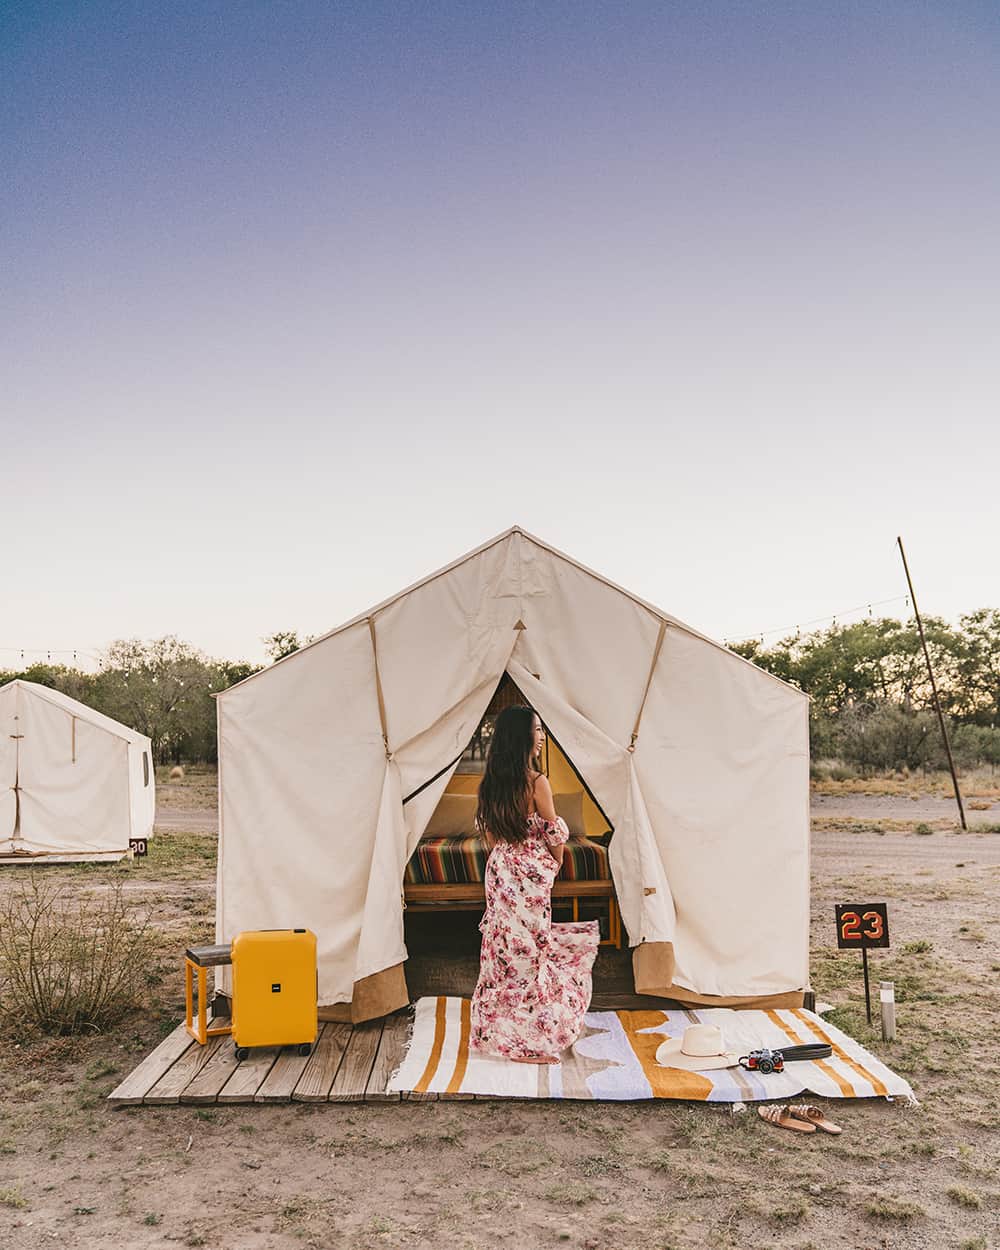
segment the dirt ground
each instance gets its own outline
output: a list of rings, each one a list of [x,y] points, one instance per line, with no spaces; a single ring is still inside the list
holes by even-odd
[[[180,782],[160,784],[158,835],[147,861],[116,870],[101,866],[48,868],[76,892],[106,888],[109,872],[122,871],[136,908],[148,908],[161,935],[159,968],[151,977],[150,1002],[109,1035],[79,1039],[26,1038],[9,1019],[0,1046],[0,1240],[2,1248],[206,1246],[229,1250],[289,1250],[293,1247],[620,1248],[745,1247],[951,1247],[980,1250],[1000,1245],[1000,1047],[996,1041],[1000,968],[1000,832],[954,832],[954,805],[930,795],[822,794],[814,798],[812,980],[820,998],[835,1005],[830,1016],[912,1081],[920,1107],[869,1100],[827,1104],[842,1137],[792,1135],[763,1124],[752,1109],[738,1115],[707,1105],[435,1102],[111,1109],[105,1096],[180,1019],[182,998],[180,952],[187,943],[211,939],[216,825],[213,775],[196,771]],[[874,977],[896,981],[898,1041],[884,1045],[865,1023],[859,958],[836,952],[832,909],[838,900],[888,901],[893,949],[872,956]],[[976,814],[985,830],[1000,822],[1000,804]],[[21,869],[6,869],[0,890],[11,890]]]

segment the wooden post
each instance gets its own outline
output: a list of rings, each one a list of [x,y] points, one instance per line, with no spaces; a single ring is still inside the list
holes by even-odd
[[[880,986],[880,1000],[882,1037],[884,1041],[894,1041],[896,1033],[895,1018],[894,981],[881,981]]]
[[[913,608],[931,685],[934,706],[939,722],[960,815],[961,828],[967,831],[968,827],[946,726],[941,708],[932,667],[921,620],[915,596],[901,537],[896,538],[900,550]]]

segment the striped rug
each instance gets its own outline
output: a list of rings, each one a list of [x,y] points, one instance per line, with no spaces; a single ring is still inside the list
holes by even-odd
[[[587,1013],[583,1034],[559,1065],[533,1066],[482,1056],[469,1050],[470,1000],[441,997],[419,999],[404,1060],[389,1082],[388,1092],[491,1095],[512,1097],[611,1100],[680,1099],[733,1102],[794,1098],[804,1091],[831,1098],[900,1097],[913,1101],[912,1088],[855,1040],[807,1010],[650,1010]],[[688,1025],[700,1022],[719,1026],[728,1049],[744,1054],[753,1049],[820,1041],[830,1043],[833,1053],[827,1060],[789,1063],[784,1072],[761,1075],[735,1068],[699,1073],[659,1067],[655,1061],[655,1051],[664,1038],[680,1036]]]

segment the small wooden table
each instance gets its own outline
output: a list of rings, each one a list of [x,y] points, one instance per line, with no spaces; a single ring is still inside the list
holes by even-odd
[[[199,1044],[204,1045],[210,1037],[231,1034],[233,1025],[215,1025],[209,1028],[207,1020],[207,968],[231,964],[231,944],[218,944],[214,945],[187,948],[185,955],[185,993],[186,1013],[185,1026],[188,1032]],[[197,972],[198,1001],[196,1022],[194,1018],[194,992],[193,981]]]

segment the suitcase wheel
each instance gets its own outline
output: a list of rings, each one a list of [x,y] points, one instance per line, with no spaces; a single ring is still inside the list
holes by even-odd
[[[235,1056],[238,1061],[242,1061],[248,1059],[250,1054],[250,1051],[248,1047],[242,1047],[237,1044],[235,1047]]]
[[[297,1050],[298,1055],[304,1057],[310,1055],[312,1048],[312,1044],[308,1043],[302,1043],[298,1045]]]

